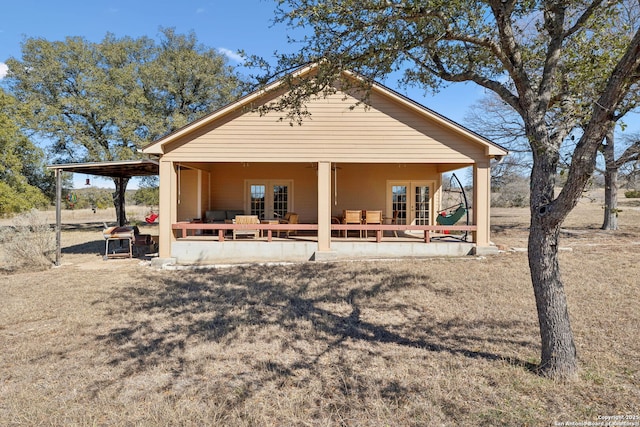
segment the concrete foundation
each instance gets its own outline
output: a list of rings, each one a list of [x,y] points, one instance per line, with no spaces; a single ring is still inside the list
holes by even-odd
[[[475,246],[474,247],[471,253],[473,255],[480,256],[495,255],[499,253],[499,248],[495,246],[483,246],[479,247]]]
[[[472,254],[476,248],[473,243],[459,242],[438,242],[426,244],[422,242],[411,243],[403,242],[383,242],[379,243],[363,241],[333,242],[330,251],[317,252],[317,243],[310,241],[275,241],[269,242],[257,240],[253,241],[230,241],[180,240],[172,244],[171,258],[178,264],[194,264],[198,265],[228,263],[265,262],[284,262],[323,261],[382,258],[396,258],[453,257],[458,257]]]

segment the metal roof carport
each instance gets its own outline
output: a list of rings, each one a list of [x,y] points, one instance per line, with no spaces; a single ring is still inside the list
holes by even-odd
[[[151,176],[159,174],[159,163],[154,160],[145,159],[143,160],[136,160],[105,162],[57,164],[46,166],[54,171],[56,178],[56,254],[55,265],[60,266],[61,250],[61,208],[62,186],[62,176],[61,172],[81,173],[91,175],[115,178],[122,184],[122,180],[138,176]],[[119,184],[120,192],[118,199],[119,206],[118,213],[119,211],[118,225],[123,226],[125,221],[124,208],[124,195],[123,186]]]

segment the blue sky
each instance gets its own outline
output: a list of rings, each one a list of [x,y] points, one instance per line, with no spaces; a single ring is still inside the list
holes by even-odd
[[[274,51],[292,51],[296,46],[287,44],[287,30],[283,25],[272,26],[276,2],[272,0],[184,0],[180,1],[156,0],[108,0],[104,1],[78,0],[19,0],[3,2],[0,8],[0,77],[6,69],[4,63],[8,57],[21,57],[21,43],[25,37],[41,37],[51,41],[62,40],[68,36],[82,36],[91,41],[99,42],[109,31],[119,37],[127,36],[136,37],[142,36],[157,37],[160,27],[174,27],[180,33],[194,31],[200,43],[216,49],[228,56],[231,65],[240,65],[240,60],[236,51],[241,50],[271,59]],[[436,95],[424,94],[422,90],[398,88],[391,78],[383,83],[418,102],[462,124],[470,106],[485,95],[481,88],[470,84],[455,84]],[[638,114],[629,117],[630,128],[640,128]],[[76,179],[84,183],[83,176]]]
[[[55,2],[38,0],[20,0],[7,2],[0,7],[2,18],[0,22],[0,62],[4,63],[9,56],[21,57],[20,45],[25,37],[42,37],[48,40],[62,40],[67,36],[82,36],[91,41],[99,42],[109,31],[119,37],[126,36],[138,37],[144,35],[157,38],[160,27],[175,27],[180,34],[193,30],[201,43],[214,48],[227,55],[232,65],[238,65],[240,60],[236,52],[241,49],[250,54],[257,54],[267,58],[273,58],[273,51],[292,51],[296,46],[287,44],[286,29],[283,25],[271,26],[276,2],[272,0],[216,0],[212,1],[198,0],[169,1],[165,0],[93,1],[60,0]],[[469,86],[455,87],[438,96],[425,98],[419,89],[412,92],[411,98],[454,120],[461,121],[469,104],[482,94],[480,88]],[[393,88],[398,89],[392,81],[383,82]]]
[[[100,42],[109,31],[119,37],[127,36],[138,37],[145,35],[156,39],[160,27],[174,27],[180,33],[194,31],[200,43],[216,49],[227,56],[231,65],[240,65],[240,59],[236,53],[240,50],[272,59],[274,51],[291,51],[296,47],[287,43],[287,29],[282,25],[272,26],[276,2],[272,0],[185,0],[181,1],[155,0],[113,0],[99,1],[57,0],[19,0],[3,2],[0,8],[0,77],[6,72],[5,62],[10,57],[21,58],[21,43],[25,37],[41,37],[50,41],[61,40],[68,36],[81,36],[93,42]],[[462,122],[469,106],[482,95],[482,90],[471,85],[455,86],[435,96],[426,96],[419,90],[408,92],[397,87],[392,80],[384,83],[428,107],[454,120]],[[76,189],[84,183],[84,177],[76,176]],[[110,181],[94,180],[97,185],[109,186]]]
[[[180,34],[193,30],[202,44],[217,49],[228,56],[232,65],[239,64],[238,50],[272,59],[274,51],[292,51],[296,46],[287,44],[287,29],[281,24],[274,27],[272,23],[276,2],[272,0],[197,0],[169,1],[165,0],[95,1],[60,0],[56,1],[28,0],[6,1],[0,8],[0,63],[4,63],[9,56],[20,57],[20,44],[25,37],[42,37],[48,40],[62,40],[67,36],[82,36],[91,41],[99,42],[108,31],[119,37],[125,36],[138,37],[144,35],[155,38],[159,33],[159,27],[174,27]],[[434,97],[424,97],[422,91],[416,90],[409,93],[400,89],[402,93],[456,121],[462,121],[469,105],[483,93],[480,89],[471,85],[453,87]],[[383,83],[394,89],[398,89],[392,80]]]

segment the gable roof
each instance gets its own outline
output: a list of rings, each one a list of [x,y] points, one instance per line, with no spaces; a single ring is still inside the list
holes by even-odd
[[[215,122],[232,113],[246,109],[260,101],[276,91],[284,89],[285,77],[268,85],[264,88],[252,92],[225,106],[220,108],[149,144],[143,148],[143,153],[158,155],[165,154],[165,147],[169,144]],[[501,157],[508,154],[508,150],[490,140],[446,117],[377,82],[373,82],[371,86],[372,91],[396,102],[405,108],[414,112],[428,120],[458,134],[466,140],[484,147],[486,155],[490,157]],[[313,72],[318,66],[310,65],[301,68],[289,77],[303,77]],[[347,71],[343,71],[344,76],[354,79],[362,79],[358,74]]]

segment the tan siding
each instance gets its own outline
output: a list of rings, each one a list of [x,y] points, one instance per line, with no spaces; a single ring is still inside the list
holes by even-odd
[[[374,84],[370,99],[371,109],[361,106],[351,109],[358,98],[343,99],[344,95],[339,93],[327,99],[313,100],[307,106],[313,117],[305,120],[302,126],[278,120],[281,114],[275,113],[263,117],[246,111],[249,105],[258,106],[278,94],[256,92],[160,140],[146,148],[144,152],[161,155],[161,212],[160,257],[169,257],[171,241],[176,240],[167,225],[181,219],[200,217],[209,209],[244,209],[247,180],[289,180],[293,182],[293,209],[299,214],[301,222],[316,222],[319,210],[326,221],[329,212],[339,216],[344,209],[381,209],[387,217],[391,216],[387,187],[392,182],[422,181],[432,183],[434,207],[440,205],[440,173],[474,164],[475,186],[482,187],[473,195],[474,205],[486,210],[474,217],[482,229],[475,234],[480,245],[489,243],[488,208],[489,158],[507,153],[488,141]],[[191,173],[181,174],[181,195],[179,204],[176,187],[175,163],[201,169],[201,180]],[[334,193],[334,173],[331,173],[331,188],[328,192],[328,169],[338,163],[337,200]],[[323,206],[318,207],[318,176],[315,167],[319,164],[323,180],[322,190]],[[320,250],[328,249],[329,238],[317,244]],[[331,192],[331,206],[326,205],[327,193]],[[325,224],[322,232],[329,233]]]
[[[200,217],[204,218],[205,210],[209,210],[210,202],[210,173],[203,171],[201,177],[202,181],[201,186],[201,201],[202,199],[201,207],[202,211],[200,213]]]
[[[211,210],[237,210],[244,209],[244,189],[243,185],[244,179],[242,166],[237,164],[233,165],[220,165],[216,164],[211,171],[211,177],[212,181],[211,190]]]
[[[313,116],[300,126],[278,121],[278,115],[273,114],[261,117],[255,113],[249,113],[211,125],[209,129],[201,131],[201,135],[189,141],[184,140],[173,143],[165,157],[175,161],[186,161],[198,159],[204,161],[245,161],[256,162],[289,161],[293,162],[327,160],[343,162],[469,163],[484,156],[484,147],[472,144],[451,130],[427,121],[416,113],[375,94],[371,98],[376,108],[365,109],[360,106],[351,111],[348,107],[354,103],[354,99],[343,100],[341,95],[335,95],[329,99],[313,101],[308,107]]]
[[[344,209],[377,210],[382,210],[384,216],[391,217],[393,212],[386,212],[387,203],[386,194],[387,181],[391,180],[398,181],[430,181],[439,179],[439,174],[433,166],[408,164],[396,165],[382,165],[340,164],[341,169],[338,170],[338,204],[332,206],[332,214],[336,216],[340,215]]]
[[[211,170],[212,178],[212,184],[211,197],[212,209],[244,209],[244,202],[247,180],[293,180],[293,198],[292,208],[300,215],[301,221],[310,222],[316,218],[317,208],[317,180],[315,172],[311,164],[261,163],[237,164],[222,163],[213,165]]]
[[[244,165],[236,163],[222,163],[211,165],[211,209],[244,209],[245,186],[246,180],[272,180],[285,179],[293,181],[293,208],[300,216],[300,221],[310,223],[317,222],[317,177],[315,168],[309,163],[290,164],[282,163],[261,163]],[[364,209],[383,210],[386,216],[391,216],[391,212],[386,212],[386,186],[388,180],[439,180],[439,174],[434,166],[409,164],[388,164],[368,165],[349,163],[347,164],[338,164],[338,196],[336,205],[334,197],[334,175],[332,171],[331,193],[332,197],[331,211],[333,216],[339,216],[344,209]]]
[[[197,211],[198,201],[198,192],[194,190],[198,189],[198,171],[189,169],[183,169],[178,172],[179,176],[179,188],[178,221],[188,220],[201,217],[201,214]]]

